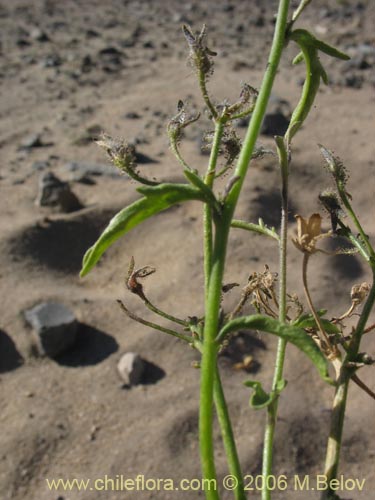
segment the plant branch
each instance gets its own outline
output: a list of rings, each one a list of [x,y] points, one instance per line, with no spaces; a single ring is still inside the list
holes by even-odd
[[[136,321],[144,325],[154,329],[158,330],[185,341],[191,344],[194,340],[188,336],[174,331],[157,324],[148,321],[141,318],[132,312],[128,310],[121,300],[117,300],[117,301],[121,308],[127,316]]]
[[[206,313],[204,335],[201,377],[200,419],[199,433],[203,478],[210,479],[216,479],[212,430],[213,404],[213,393],[218,346],[215,339],[218,334],[222,284],[229,231],[234,212],[259,132],[278,67],[284,45],[289,3],[289,0],[280,0],[274,36],[268,63],[259,94],[237,165],[235,175],[240,178],[231,188],[225,201],[222,214],[217,216],[215,238],[212,256],[212,264],[206,297]],[[218,493],[214,491],[206,491],[206,500],[218,500]]]
[[[287,293],[286,289],[287,281],[287,247],[288,225],[288,188],[289,164],[287,148],[282,138],[277,138],[276,140],[278,147],[279,160],[281,172],[281,225],[279,243],[279,254],[280,258],[279,267],[279,318],[280,322],[285,323],[286,319],[287,305]],[[263,450],[263,462],[262,471],[263,477],[268,478],[272,473],[273,451],[274,437],[276,425],[278,406],[278,397],[275,397],[271,403],[267,408],[267,416],[264,441]],[[272,392],[276,393],[283,376],[283,371],[287,342],[283,339],[279,339],[278,344],[275,365]],[[262,500],[269,500],[271,497],[271,493],[268,487],[268,481],[265,481],[265,487],[262,492]]]
[[[214,400],[219,423],[229,467],[229,471],[231,475],[237,478],[238,482],[237,486],[234,491],[235,500],[246,500],[246,495],[244,491],[244,485],[242,472],[235,442],[230,418],[226,402],[218,367],[216,367],[216,370],[214,386]]]

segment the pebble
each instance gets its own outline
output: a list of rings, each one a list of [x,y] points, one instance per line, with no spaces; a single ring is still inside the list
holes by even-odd
[[[30,33],[30,37],[34,40],[41,42],[45,42],[49,41],[49,37],[48,36],[44,31],[39,28],[35,27]]]
[[[142,377],[144,370],[145,366],[144,362],[141,357],[136,353],[132,352],[128,352],[123,354],[119,361],[117,365],[117,369],[120,376],[126,385],[131,386],[136,385],[141,383]]]
[[[34,171],[39,171],[47,169],[50,165],[49,161],[34,161],[32,165],[31,164],[31,169]]]
[[[52,54],[45,56],[41,61],[41,66],[44,68],[51,68],[60,66],[62,64],[62,60],[60,56],[57,54]]]
[[[20,149],[30,149],[39,147],[43,147],[43,143],[41,139],[41,135],[39,134],[33,134],[29,136],[28,136],[21,141],[20,145]]]
[[[62,181],[51,172],[43,173],[39,180],[39,189],[37,198],[35,202],[37,206],[43,206],[52,207],[61,212],[68,213],[81,209],[83,206],[75,194],[72,192],[68,183]]]
[[[73,161],[65,164],[64,169],[72,174],[72,180],[76,181],[82,178],[82,176],[106,176],[116,178],[126,178],[122,176],[117,168],[109,164],[97,164],[82,162]]]
[[[55,302],[43,302],[24,312],[24,316],[28,324],[32,327],[38,353],[42,356],[55,357],[65,352],[75,344],[78,327],[78,323],[72,311],[62,304]]]

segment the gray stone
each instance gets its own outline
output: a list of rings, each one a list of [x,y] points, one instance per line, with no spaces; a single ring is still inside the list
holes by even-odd
[[[39,190],[36,202],[37,206],[45,206],[52,207],[61,212],[68,213],[81,209],[82,205],[76,196],[71,190],[69,184],[60,180],[51,171],[46,173],[42,174],[39,180]]]
[[[109,164],[99,164],[80,162],[69,162],[64,165],[65,170],[72,173],[75,180],[78,175],[95,176],[107,176],[117,178],[126,178],[122,176],[117,168]]]
[[[37,349],[40,355],[51,357],[55,357],[66,351],[75,344],[78,327],[78,323],[72,311],[62,304],[54,302],[45,302],[39,304],[28,310],[24,311],[24,316],[28,324],[32,327]]]
[[[32,134],[32,135],[25,137],[22,141],[20,145],[21,150],[22,149],[29,149],[33,148],[42,147],[43,145],[40,134]]]
[[[140,356],[137,353],[129,352],[124,354],[123,354],[118,363],[117,368],[119,374],[125,384],[130,386],[139,384],[141,381],[145,366],[144,362]]]

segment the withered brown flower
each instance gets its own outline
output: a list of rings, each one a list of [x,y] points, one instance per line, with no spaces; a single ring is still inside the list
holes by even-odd
[[[321,250],[316,248],[316,244],[319,239],[332,235],[330,232],[322,233],[321,226],[322,219],[319,213],[315,213],[310,216],[309,219],[306,219],[300,215],[296,215],[295,217],[297,220],[297,234],[295,238],[292,238],[292,241],[297,248],[302,252],[311,254]]]

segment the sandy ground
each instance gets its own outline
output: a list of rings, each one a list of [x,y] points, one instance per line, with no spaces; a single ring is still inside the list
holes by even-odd
[[[71,161],[108,164],[108,174],[113,168],[91,138],[99,130],[137,142],[137,150],[155,161],[140,167],[147,176],[165,180],[183,180],[182,171],[169,149],[164,129],[180,98],[198,110],[203,110],[194,75],[186,60],[186,45],[180,30],[181,23],[190,22],[196,30],[206,21],[211,47],[219,53],[209,88],[219,101],[236,99],[243,81],[259,87],[273,28],[274,2],[177,2],[70,0],[0,1],[1,50],[0,55],[1,102],[0,145],[1,272],[0,373],[1,402],[0,421],[0,495],[2,499],[52,500],[189,499],[204,498],[198,491],[92,491],[53,491],[48,490],[45,479],[88,479],[144,476],[148,478],[200,478],[197,436],[199,401],[199,370],[192,368],[199,355],[177,340],[131,321],[119,310],[115,299],[122,298],[132,310],[149,320],[153,317],[137,298],[125,291],[124,278],[132,254],[138,266],[151,265],[158,269],[146,282],[147,294],[159,307],[182,317],[203,314],[203,297],[201,204],[181,204],[142,224],[109,250],[96,270],[83,280],[78,277],[83,252],[93,243],[114,213],[137,197],[134,184],[125,177],[91,176],[88,184],[73,178],[64,165]],[[324,59],[332,84],[321,89],[310,117],[295,141],[291,171],[291,224],[295,213],[308,215],[320,209],[317,194],[332,183],[323,167],[317,143],[322,143],[337,153],[350,170],[350,188],[357,211],[369,236],[374,238],[374,56],[372,52],[356,65]],[[288,347],[285,376],[289,383],[281,399],[275,455],[275,474],[286,474],[289,489],[273,494],[275,499],[319,499],[317,491],[295,491],[294,475],[313,478],[322,473],[333,389],[323,382],[309,361],[293,347]],[[277,341],[269,335],[241,332],[220,365],[244,473],[255,476],[260,470],[265,413],[248,407],[249,391],[242,382],[255,377],[269,387]],[[340,471],[346,478],[366,480],[364,490],[339,492],[342,499],[369,499],[375,492],[374,457],[374,402],[355,386],[350,388]],[[332,2],[315,1],[300,23],[343,50],[374,46],[374,4],[370,2]],[[59,300],[73,310],[81,324],[76,347],[55,360],[33,356],[30,332],[21,313],[40,301]],[[329,257],[317,254],[310,265],[310,287],[317,306],[327,308],[333,317],[349,308],[351,286],[371,278],[358,256]],[[261,215],[268,224],[279,226],[279,175],[274,157],[266,157],[251,166],[236,215],[255,222]],[[277,272],[277,247],[267,239],[232,230],[225,281],[245,285],[248,275],[268,265]],[[67,181],[85,208],[68,214],[35,205],[39,177],[48,171]],[[291,68],[290,62],[296,51],[291,47],[285,52],[273,93],[294,105],[298,100],[304,68]],[[143,383],[126,390],[115,369],[120,356],[126,351],[137,351],[148,363]],[[207,158],[200,153],[199,135],[210,128],[207,118],[189,131],[181,149],[191,165],[204,172]],[[290,245],[288,290],[303,299],[301,284],[301,255]],[[215,427],[219,478],[228,474],[219,429]],[[233,367],[248,354],[252,356],[251,374]],[[239,289],[232,290],[224,300],[226,311],[238,300]],[[374,335],[363,341],[363,350],[374,356]],[[374,388],[373,370],[362,369],[361,378]],[[25,140],[37,134],[36,147],[25,147]],[[273,148],[272,138],[260,137],[262,144]],[[248,498],[259,498],[257,491],[251,491]],[[325,215],[324,228],[329,229],[329,219]]]

